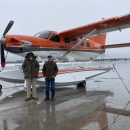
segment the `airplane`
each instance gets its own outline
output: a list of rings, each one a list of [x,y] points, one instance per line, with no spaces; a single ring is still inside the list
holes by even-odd
[[[10,29],[14,23],[14,21],[10,21],[5,30],[0,40],[1,52],[1,65],[4,69],[5,63],[4,49],[7,51],[17,55],[22,56],[24,57],[28,52],[32,52],[38,57],[41,59],[45,59],[48,55],[53,55],[53,56],[58,62],[61,61],[68,61],[72,62],[81,61],[90,61],[95,59],[99,56],[104,53],[106,48],[125,47],[130,46],[130,43],[107,45],[105,45],[106,35],[106,33],[118,30],[121,31],[122,29],[129,28],[130,26],[130,13],[123,15],[105,19],[103,18],[102,20],[74,28],[67,30],[59,32],[46,30],[38,33],[33,36],[17,35],[9,35],[7,34]]]
[[[109,45],[105,45],[106,35],[107,32],[111,32],[117,30],[121,31],[123,29],[130,27],[130,13],[128,14],[114,17],[100,20],[101,21],[91,23],[86,25],[59,32],[46,30],[38,33],[33,36],[17,35],[7,35],[8,32],[12,26],[14,22],[15,21],[10,21],[5,30],[1,39],[0,38],[1,52],[1,64],[3,68],[5,64],[4,50],[5,48],[5,50],[17,55],[24,56],[29,52],[33,52],[36,56],[38,56],[43,59],[47,57],[48,55],[52,55],[59,60],[63,60],[67,59],[68,61],[72,60],[79,61],[88,61],[93,60],[103,53],[104,53],[106,48],[111,46]],[[123,46],[129,46],[130,44],[128,43],[121,45],[113,45],[114,47]]]

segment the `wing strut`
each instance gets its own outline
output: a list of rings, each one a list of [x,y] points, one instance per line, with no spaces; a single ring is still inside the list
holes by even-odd
[[[85,68],[77,62],[76,62],[72,56],[65,56],[68,61],[70,62],[74,69],[73,61],[75,63],[76,63],[77,66],[81,68]]]
[[[83,40],[81,40],[69,50],[62,56],[60,57],[64,57],[69,53],[75,49],[77,49],[75,48],[79,45],[84,41],[90,36],[94,34],[96,34],[94,33],[98,31],[95,29],[92,31],[84,37],[81,39]]]
[[[43,63],[44,63],[46,62],[42,59],[40,59],[42,58],[38,56],[38,59]]]

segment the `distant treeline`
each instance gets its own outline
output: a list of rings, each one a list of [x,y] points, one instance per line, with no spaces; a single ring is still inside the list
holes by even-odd
[[[92,61],[130,61],[130,58],[115,58],[107,59],[109,58],[106,58],[102,59],[96,59]]]
[[[106,58],[102,59],[96,59],[92,61],[98,61],[96,62],[101,61],[130,61],[130,58],[115,58],[107,59],[109,58]],[[15,61],[6,61],[6,63],[23,63],[23,61],[22,60],[19,60]],[[41,61],[38,62],[43,63]]]

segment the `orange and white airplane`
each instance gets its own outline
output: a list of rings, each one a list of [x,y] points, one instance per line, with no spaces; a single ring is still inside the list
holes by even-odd
[[[10,21],[5,30],[1,39],[0,38],[1,52],[1,66],[3,67],[5,66],[5,62],[4,49],[14,54],[21,56],[25,56],[30,51],[34,53],[34,54],[42,59],[44,59],[49,55],[53,55],[53,57],[59,61],[61,60],[76,61],[88,61],[93,60],[99,56],[100,55],[104,53],[106,48],[123,47],[130,46],[130,43],[118,44],[109,45],[105,45],[106,37],[106,33],[118,30],[121,31],[122,29],[129,28],[130,26],[130,13],[123,15],[105,19],[103,18],[102,20],[74,28],[60,32],[52,31],[44,31],[40,32],[33,36],[17,35],[7,35],[8,32],[12,26],[14,22],[15,21]]]
[[[17,55],[24,56],[29,52],[31,51],[32,52],[37,56],[44,59],[45,58],[49,55],[51,54],[52,55],[59,60],[68,60],[85,61],[89,61],[96,58],[100,55],[105,52],[105,48],[115,47],[128,46],[130,45],[130,43],[116,45],[105,45],[106,35],[107,32],[109,32],[117,30],[121,31],[122,29],[129,28],[130,26],[130,13],[128,14],[114,17],[100,20],[101,21],[91,23],[86,25],[74,28],[64,31],[60,32],[52,31],[44,31],[40,32],[33,36],[17,35],[6,35],[12,26],[14,22],[10,21],[5,30],[1,39],[0,38],[1,48],[1,64],[3,68],[5,64],[4,49],[12,53]]]

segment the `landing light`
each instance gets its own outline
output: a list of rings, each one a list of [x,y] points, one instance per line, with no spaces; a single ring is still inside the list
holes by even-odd
[[[31,46],[33,44],[29,41],[22,40],[21,44],[24,46]]]

